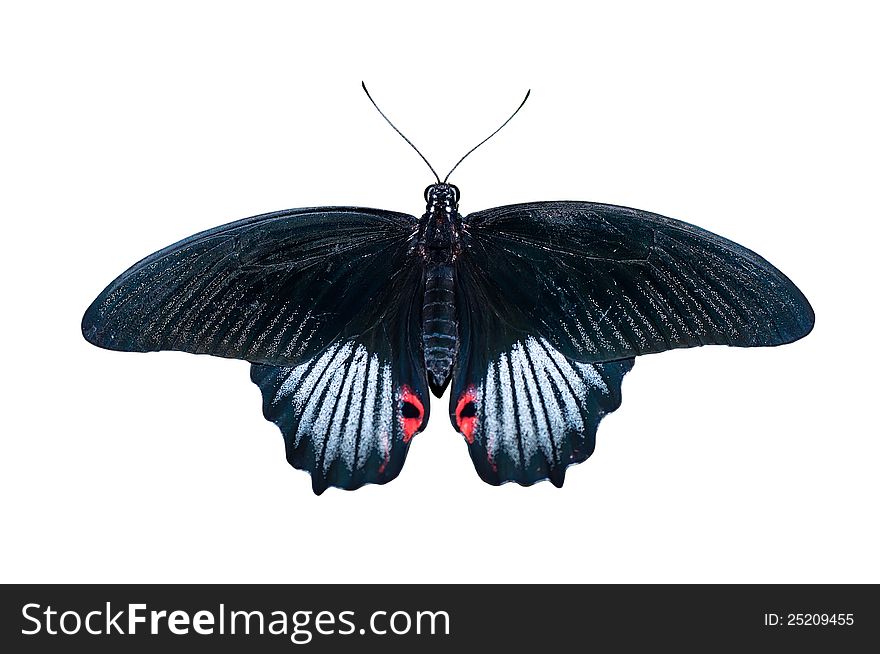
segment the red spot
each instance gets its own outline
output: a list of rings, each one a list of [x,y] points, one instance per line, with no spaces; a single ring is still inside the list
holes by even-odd
[[[401,386],[401,422],[404,435],[404,442],[408,443],[421,426],[424,418],[424,405],[416,393],[407,385]]]
[[[459,399],[456,408],[455,413],[458,429],[465,437],[469,444],[473,444],[474,440],[474,432],[477,420],[475,403],[477,398],[476,388],[471,384],[462,394]]]

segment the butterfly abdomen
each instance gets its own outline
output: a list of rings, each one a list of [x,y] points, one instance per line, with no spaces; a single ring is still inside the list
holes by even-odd
[[[458,327],[455,310],[453,284],[453,267],[448,264],[434,264],[426,268],[425,295],[423,307],[423,331],[422,338],[425,362],[431,389],[438,397],[442,395],[449,380],[452,367],[458,348]]]

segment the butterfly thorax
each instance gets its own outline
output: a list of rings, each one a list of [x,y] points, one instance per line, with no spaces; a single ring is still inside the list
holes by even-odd
[[[427,188],[425,194],[427,205],[426,211],[420,220],[418,244],[420,254],[425,259],[425,290],[422,319],[422,340],[424,357],[430,387],[434,395],[441,396],[449,382],[452,368],[458,349],[458,323],[455,305],[453,261],[457,253],[461,218],[458,212],[458,189],[452,185],[436,184]]]

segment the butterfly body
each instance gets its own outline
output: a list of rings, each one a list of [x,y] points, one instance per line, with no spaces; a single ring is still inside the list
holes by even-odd
[[[430,389],[438,397],[442,396],[450,380],[452,369],[458,350],[458,322],[455,304],[455,275],[454,264],[460,245],[462,226],[461,216],[458,212],[458,188],[448,184],[436,184],[427,188],[425,194],[427,205],[426,211],[419,221],[418,240],[418,251],[424,262],[424,274],[425,284],[422,323],[422,340],[425,363]]]

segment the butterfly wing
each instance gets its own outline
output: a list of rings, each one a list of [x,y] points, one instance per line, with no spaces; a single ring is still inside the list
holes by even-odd
[[[383,320],[382,326],[356,338],[334,341],[322,352],[294,367],[280,367],[257,364],[252,365],[251,378],[262,390],[264,416],[279,427],[285,440],[288,461],[295,467],[311,472],[314,491],[320,495],[329,485],[352,490],[368,483],[386,483],[399,475],[412,437],[426,426],[429,412],[427,378],[420,346],[420,299],[424,293],[421,274],[410,274],[409,281],[392,300],[392,309]]]
[[[797,340],[811,331],[815,314],[803,294],[786,276],[757,254],[737,244],[692,225],[647,212],[605,204],[577,202],[544,202],[507,206],[471,214],[464,219],[464,245],[461,257],[470,284],[481,289],[487,309],[513,329],[543,337],[568,358],[584,362],[602,362],[683,347],[717,344],[745,347],[777,345]]]
[[[417,225],[415,217],[385,211],[351,208],[296,209],[254,217],[197,234],[144,259],[112,282],[87,310],[81,326],[87,341],[104,348],[128,351],[176,350],[252,361],[252,378],[263,392],[265,417],[279,426],[285,438],[289,463],[311,473],[316,494],[330,485],[348,488],[391,480],[400,472],[411,438],[425,427],[428,418],[427,377],[420,351],[419,312],[424,287],[422,264],[411,248]]]
[[[411,253],[410,240],[415,235],[416,219],[408,215],[371,209],[329,207],[278,212],[249,218],[197,234],[147,257],[114,280],[85,312],[81,327],[87,341],[107,349],[139,352],[173,350],[235,358],[278,366],[290,366],[311,358],[338,339],[352,338],[378,327],[392,301],[409,282],[408,275],[421,264]]]
[[[814,317],[809,303],[789,279],[754,252],[694,226],[650,213],[611,205],[576,202],[547,202],[502,207],[472,214],[463,219],[462,248],[456,260],[456,301],[460,316],[461,344],[453,378],[450,417],[454,427],[465,436],[478,473],[489,483],[517,482],[526,485],[545,478],[561,486],[567,465],[585,460],[594,450],[596,427],[603,416],[620,406],[620,383],[637,355],[708,344],[747,346],[778,345],[804,337],[812,328]]]
[[[477,472],[484,481],[494,485],[512,481],[526,486],[547,478],[557,486],[562,486],[567,466],[586,460],[594,451],[596,430],[601,419],[620,406],[622,378],[633,366],[633,358],[604,363],[584,363],[568,359],[545,338],[513,329],[503,321],[495,311],[486,311],[487,287],[475,286],[480,282],[467,274],[468,268],[460,265],[457,279],[456,300],[460,318],[460,349],[453,375],[450,414],[451,423],[465,438]]]

